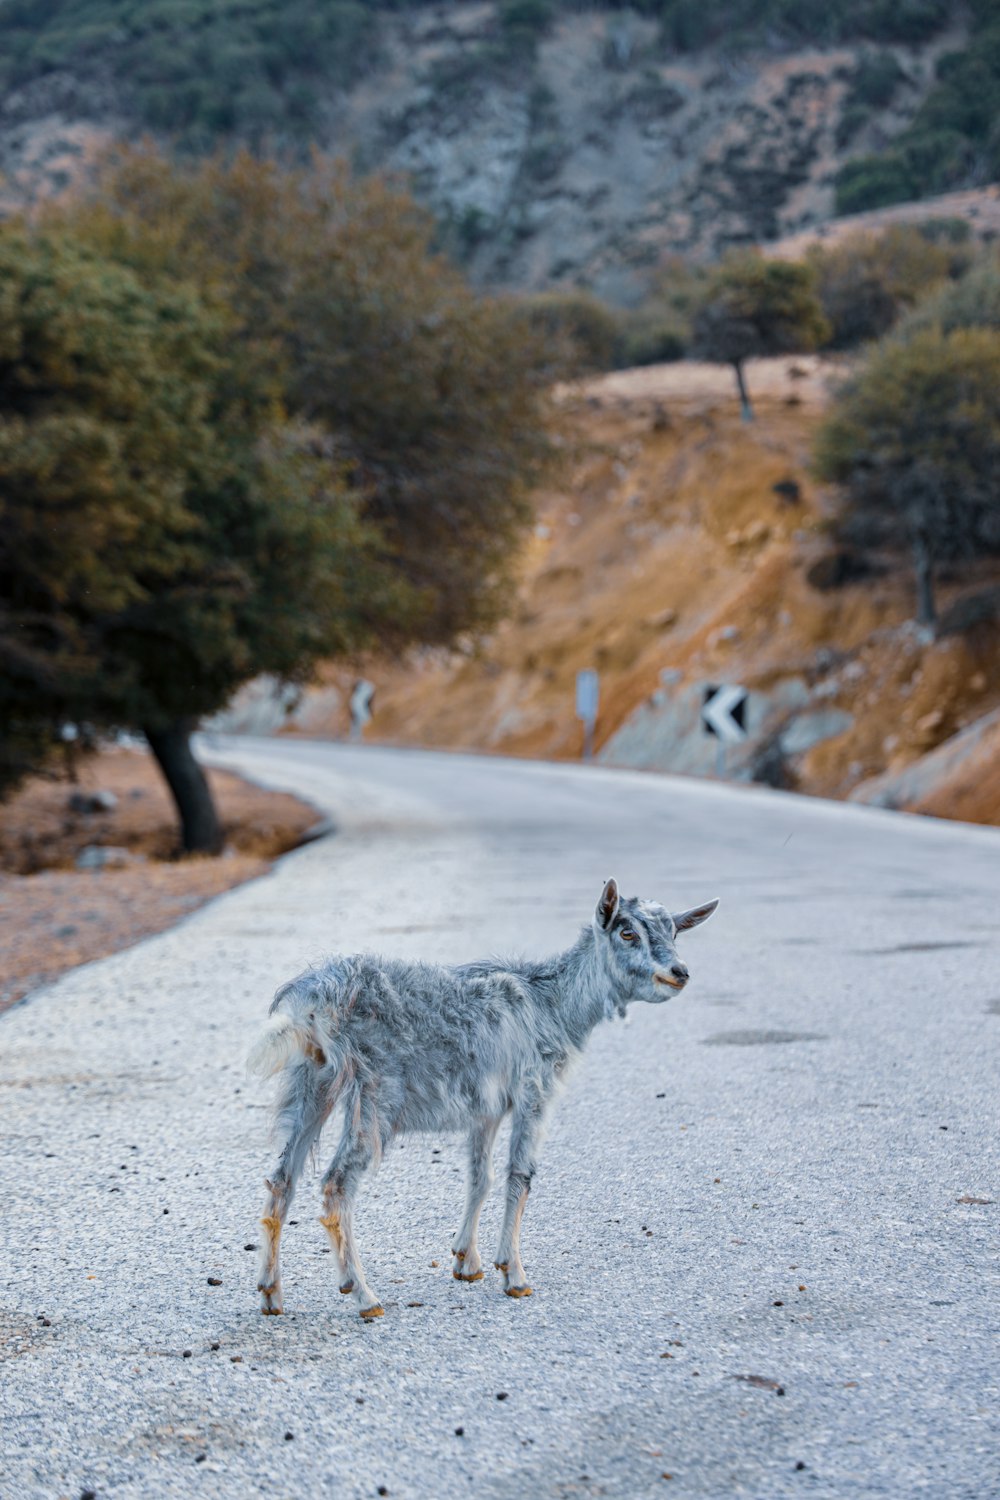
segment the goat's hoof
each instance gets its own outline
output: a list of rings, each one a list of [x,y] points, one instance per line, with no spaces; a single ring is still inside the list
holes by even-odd
[[[339,1286],[339,1290],[341,1294],[346,1295],[353,1293],[354,1289],[354,1284],[352,1280]]]
[[[531,1296],[533,1293],[533,1288],[527,1285],[507,1287],[504,1290],[506,1296],[514,1298],[522,1298]]]
[[[378,1304],[360,1310],[360,1317],[367,1321],[384,1316],[384,1308]]]
[[[261,1314],[266,1315],[280,1315],[284,1311],[280,1289],[274,1286],[268,1286],[261,1284],[257,1287],[261,1295]]]
[[[457,1249],[453,1251],[454,1257],[452,1272],[454,1279],[467,1282],[474,1282],[484,1279],[481,1260],[477,1249]]]

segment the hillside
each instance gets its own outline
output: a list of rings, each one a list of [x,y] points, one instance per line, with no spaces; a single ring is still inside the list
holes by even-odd
[[[55,0],[44,6],[0,2],[0,160],[7,206],[65,189],[109,141],[149,132],[185,151],[201,151],[236,137],[261,148],[300,153],[313,141],[367,169],[405,173],[440,221],[442,240],[480,282],[528,288],[583,282],[618,302],[637,298],[650,268],[670,253],[705,255],[735,243],[768,241],[808,229],[833,214],[838,176],[849,160],[882,154],[908,131],[942,85],[935,78],[940,59],[966,55],[965,8],[926,0],[875,7],[845,0],[830,5],[821,24],[805,4],[698,7],[676,3],[579,8],[529,0],[467,0],[451,4],[292,3],[185,0]],[[916,191],[988,181],[991,159],[973,143],[962,154],[949,135],[951,167],[934,171]],[[969,130],[989,129],[993,104],[983,95]]]
[[[697,774],[717,772],[717,742],[702,731],[698,718],[707,683],[740,683],[749,690],[747,743],[728,752],[724,773],[840,798],[885,772],[897,775],[1000,704],[1000,563],[941,579],[941,638],[929,641],[912,625],[913,584],[906,568],[887,556],[870,573],[834,587],[826,498],[809,477],[810,444],[838,364],[814,358],[757,362],[749,376],[759,415],[752,426],[740,422],[729,371],[688,364],[619,372],[563,393],[567,463],[561,486],[538,495],[536,527],[523,559],[517,603],[508,622],[467,654],[418,653],[404,662],[371,661],[365,668],[377,691],[368,740],[561,758],[579,757],[583,733],[574,713],[575,673],[596,667],[602,679],[596,753],[607,763]],[[996,742],[948,763],[945,790],[933,793],[924,779],[914,793],[870,798],[975,819],[1000,822],[1000,787],[969,772]],[[350,675],[332,671],[295,711],[289,727],[300,733],[346,734]],[[264,729],[278,726],[284,715],[263,701],[258,687],[228,723]]]

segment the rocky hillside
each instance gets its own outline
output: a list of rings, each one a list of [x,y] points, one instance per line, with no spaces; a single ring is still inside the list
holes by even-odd
[[[372,661],[364,668],[377,689],[369,740],[573,759],[582,753],[582,728],[573,711],[576,672],[596,667],[602,683],[596,754],[606,763],[693,774],[717,774],[717,744],[699,723],[706,686],[731,682],[748,688],[746,743],[727,751],[723,774],[835,797],[850,797],[1000,823],[1000,785],[995,774],[1000,684],[1000,567],[995,560],[941,578],[941,632],[932,640],[912,625],[914,590],[909,570],[891,557],[862,560],[836,550],[828,532],[828,498],[809,476],[811,441],[831,383],[843,372],[837,363],[812,358],[758,362],[749,371],[759,419],[741,423],[730,372],[688,364],[619,372],[564,393],[566,466],[560,487],[538,495],[536,528],[523,560],[518,598],[511,617],[491,638],[463,654],[418,653],[404,662]],[[230,726],[345,735],[350,675],[332,671],[287,719],[260,684],[247,694]]]
[[[833,213],[835,176],[847,158],[880,151],[912,122],[933,85],[936,61],[966,41],[959,7],[923,5],[913,41],[874,41],[859,21],[857,38],[818,48],[767,28],[680,49],[653,6],[570,8],[465,0],[460,3],[377,5],[229,4],[66,0],[38,7],[7,0],[0,4],[0,162],[8,205],[64,189],[106,142],[146,130],[194,151],[234,137],[287,150],[303,150],[310,139],[366,168],[404,172],[441,221],[443,239],[482,283],[532,288],[584,282],[617,302],[636,298],[651,267],[672,251],[706,255],[733,243],[769,241],[823,222]],[[889,6],[898,32],[903,11]]]

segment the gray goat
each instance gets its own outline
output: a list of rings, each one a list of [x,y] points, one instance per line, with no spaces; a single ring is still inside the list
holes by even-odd
[[[382,1316],[383,1308],[367,1283],[355,1243],[352,1209],[360,1179],[398,1132],[469,1130],[469,1181],[465,1215],[453,1246],[455,1279],[476,1282],[484,1276],[476,1239],[480,1213],[493,1181],[492,1151],[498,1128],[508,1113],[512,1119],[505,1211],[496,1262],[508,1297],[530,1296],[520,1256],[520,1225],[537,1161],[545,1115],[572,1060],[580,1054],[597,1022],[624,1013],[630,1001],[661,1002],[684,987],[690,975],[675,951],[676,933],[698,926],[716,910],[717,900],[673,916],[655,902],[620,898],[617,883],[607,881],[592,921],[569,950],[546,961],[484,961],[450,967],[361,955],[333,958],[278,989],[267,1026],[247,1060],[249,1069],[264,1076],[286,1070],[278,1114],[286,1142],[268,1190],[258,1290],[265,1315],[283,1312],[278,1250],[281,1231],[303,1163],[338,1101],[345,1103],[341,1139],[322,1184],[323,1222],[339,1261],[341,1292],[356,1296],[362,1319]]]

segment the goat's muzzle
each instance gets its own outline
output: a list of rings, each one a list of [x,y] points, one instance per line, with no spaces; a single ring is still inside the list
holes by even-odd
[[[676,990],[684,989],[689,977],[689,972],[685,965],[677,962],[668,970],[659,970],[654,972],[654,982],[659,985],[663,985]]]

